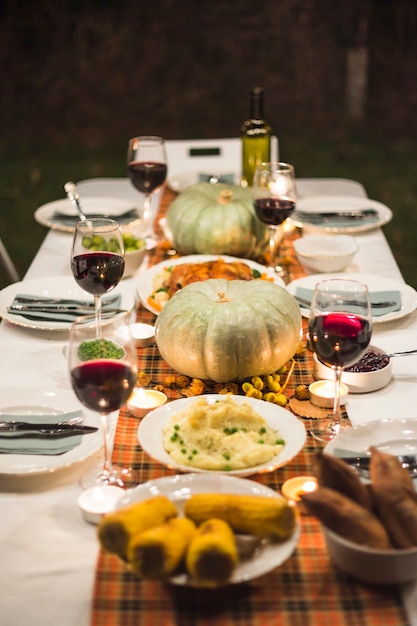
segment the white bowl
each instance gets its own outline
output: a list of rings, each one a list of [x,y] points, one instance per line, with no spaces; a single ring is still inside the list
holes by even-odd
[[[123,276],[125,278],[131,276],[138,270],[142,263],[144,259],[146,252],[146,244],[142,248],[132,251],[125,251],[125,270]]]
[[[336,534],[323,526],[323,531],[329,556],[334,563],[339,569],[360,581],[373,584],[401,584],[417,578],[417,547],[408,549],[396,549],[384,550],[372,548],[354,543]]]
[[[294,248],[298,259],[307,273],[328,273],[344,271],[350,264],[358,249],[357,241],[349,235],[307,235],[294,241]]]
[[[392,377],[392,360],[390,359],[385,367],[373,371],[353,372],[343,371],[341,379],[347,386],[350,393],[366,393],[378,390],[386,386],[390,381]],[[314,359],[313,372],[315,379],[319,380],[323,379],[328,380],[334,380],[334,373],[332,368],[326,366],[320,362],[315,353],[313,359]],[[368,351],[372,350],[375,353],[383,355],[385,351],[375,346],[369,345]]]

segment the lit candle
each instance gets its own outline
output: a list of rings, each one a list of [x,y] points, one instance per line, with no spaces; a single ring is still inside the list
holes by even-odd
[[[270,181],[269,187],[271,194],[278,197],[282,196],[288,193],[288,189],[289,183],[288,177],[284,176],[278,174],[275,179]]]
[[[121,487],[110,485],[98,485],[82,492],[78,500],[78,503],[83,515],[84,519],[91,524],[98,524],[103,516],[114,509],[116,504],[119,499],[125,492]]]
[[[137,388],[128,401],[127,406],[130,412],[136,417],[143,417],[152,410],[166,403],[167,401],[167,397],[164,393],[159,391],[140,388]]]
[[[335,385],[333,381],[327,380],[321,380],[310,384],[309,386],[310,398],[311,403],[322,408],[330,408],[333,406],[335,391]],[[348,393],[348,388],[345,383],[341,383],[340,388],[340,401],[342,406],[346,400],[346,397]]]
[[[282,495],[290,501],[294,502],[300,505],[301,503],[301,496],[304,494],[314,492],[318,487],[318,483],[316,478],[311,476],[298,476],[288,480],[283,483],[281,491],[282,491]]]
[[[155,339],[154,328],[152,325],[141,323],[135,323],[130,325],[130,328],[132,337],[135,341],[137,347],[147,347],[153,344]]]

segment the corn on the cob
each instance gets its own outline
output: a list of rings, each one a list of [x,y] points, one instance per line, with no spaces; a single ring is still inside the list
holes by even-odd
[[[198,524],[210,518],[217,518],[226,521],[235,532],[282,540],[288,538],[294,530],[296,519],[296,508],[284,498],[250,495],[203,493],[191,495],[185,505],[184,514]]]
[[[102,519],[97,529],[99,541],[104,549],[108,551],[116,554],[123,559],[127,559],[127,547],[130,540],[133,536],[148,529],[164,523],[168,520],[177,516],[178,512],[173,502],[163,495],[159,495],[131,505],[127,507],[108,514]]]
[[[194,523],[187,518],[173,518],[165,523],[135,535],[129,543],[127,551],[128,560],[135,572],[145,579],[162,580],[170,576],[177,568],[183,559],[188,546],[196,531]]]
[[[194,536],[188,548],[186,556],[186,566],[190,576],[204,586],[215,586],[226,583],[229,579],[238,561],[238,554],[234,535],[232,530],[228,524],[220,519],[209,519],[200,526]]]

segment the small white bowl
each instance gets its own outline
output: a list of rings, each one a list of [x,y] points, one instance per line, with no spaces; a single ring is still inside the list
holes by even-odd
[[[154,326],[149,324],[139,323],[130,324],[131,335],[137,347],[142,348],[151,346],[155,341],[155,333]]]
[[[294,241],[294,248],[298,259],[307,273],[331,273],[344,271],[350,264],[358,249],[357,241],[349,235],[307,235]]]
[[[336,534],[323,526],[323,531],[328,552],[331,559],[340,570],[360,581],[373,584],[400,584],[417,579],[417,547],[408,549],[397,549],[383,550],[372,548],[354,543]]]
[[[392,360],[389,359],[388,364],[381,368],[373,371],[353,372],[343,371],[341,380],[348,388],[350,393],[366,393],[378,390],[386,386],[390,381],[392,377]],[[314,353],[314,360],[313,373],[316,380],[334,380],[334,371],[320,362]],[[372,351],[378,354],[384,355],[384,350],[370,344],[367,351]]]
[[[145,256],[146,252],[146,243],[142,248],[132,251],[125,251],[125,268],[123,276],[124,278],[132,276],[141,266]]]

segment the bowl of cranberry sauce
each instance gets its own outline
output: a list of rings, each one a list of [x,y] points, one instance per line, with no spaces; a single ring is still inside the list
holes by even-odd
[[[371,345],[363,356],[354,364],[348,367],[343,371],[342,380],[348,387],[350,393],[367,393],[381,389],[389,383],[392,377],[392,361],[382,349]],[[334,375],[333,370],[319,361],[314,353],[314,377],[319,380],[324,379],[334,380]]]

